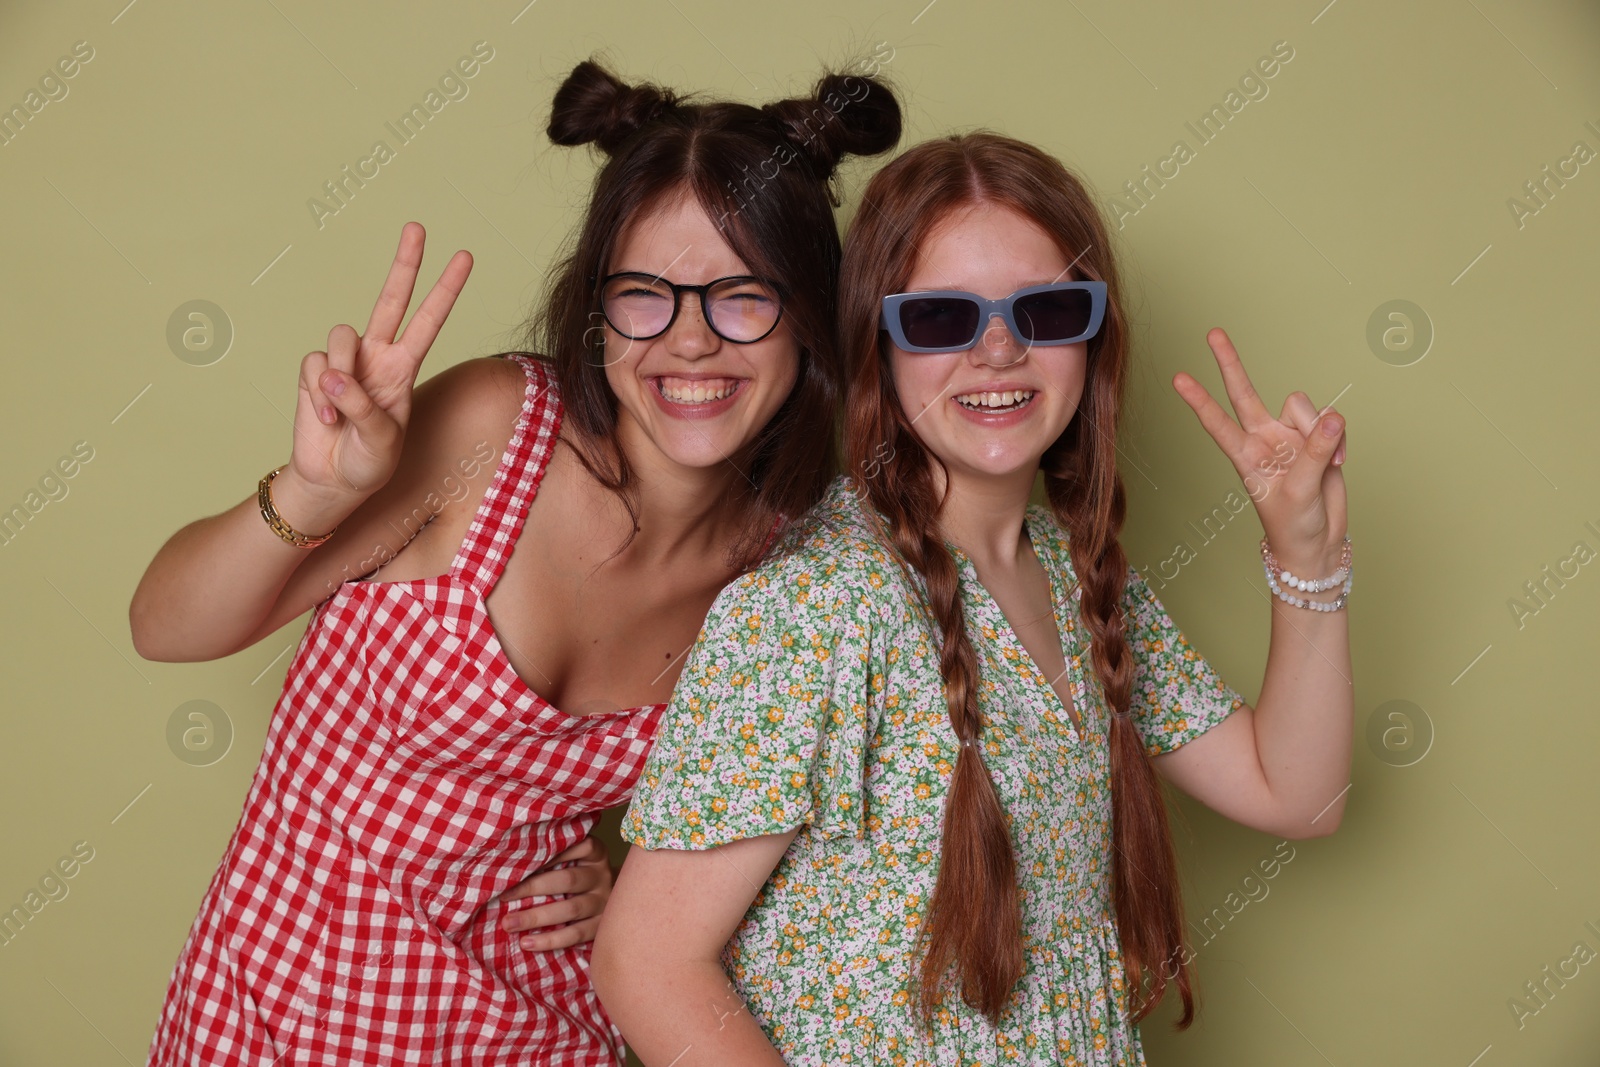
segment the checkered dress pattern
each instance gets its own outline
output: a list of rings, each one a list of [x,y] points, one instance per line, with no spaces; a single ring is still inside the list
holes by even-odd
[[[515,355],[528,376],[524,405],[510,442],[448,575],[407,582],[349,581],[318,607],[294,657],[242,815],[174,970],[148,1060],[149,1065],[513,1064],[612,1065],[622,1062],[622,1037],[605,1015],[588,981],[589,944],[548,952],[524,951],[498,924],[507,911],[540,903],[543,897],[500,904],[494,899],[590,833],[600,811],[628,800],[659,725],[663,704],[582,717],[556,709],[518,678],[496,637],[484,603],[515,543],[555,443],[562,411],[554,381],[541,361]]]

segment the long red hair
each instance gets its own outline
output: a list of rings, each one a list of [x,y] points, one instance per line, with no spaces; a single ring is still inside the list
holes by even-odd
[[[849,365],[844,448],[849,466],[904,564],[923,577],[925,609],[942,636],[941,665],[950,722],[959,739],[977,738],[984,720],[977,701],[978,664],[964,618],[956,563],[942,540],[933,456],[922,446],[897,396],[890,369],[888,336],[879,331],[881,297],[903,290],[925,239],[953,210],[977,203],[1004,204],[1035,223],[1054,239],[1079,278],[1106,281],[1109,296],[1103,326],[1088,343],[1085,390],[1072,421],[1041,459],[1049,505],[1068,535],[1072,564],[1082,586],[1082,619],[1091,636],[1091,659],[1112,714],[1109,735],[1112,800],[1112,897],[1133,1021],[1139,1022],[1174,984],[1183,1001],[1182,1030],[1194,1020],[1194,997],[1183,939],[1184,918],[1162,788],[1129,711],[1134,670],[1121,607],[1129,566],[1118,539],[1127,506],[1116,462],[1115,442],[1131,347],[1116,266],[1102,215],[1083,183],[1056,159],[1031,145],[985,131],[923,142],[880,170],[867,187],[847,235],[840,284],[841,346]],[[1002,805],[977,747],[962,745],[946,799],[939,873],[922,930],[919,1007],[930,1018],[943,997],[952,966],[964,1001],[997,1020],[1024,970],[1021,906],[1013,844]]]

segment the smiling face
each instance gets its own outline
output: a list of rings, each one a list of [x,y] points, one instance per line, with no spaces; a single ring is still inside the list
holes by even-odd
[[[763,339],[745,345],[725,340],[710,329],[697,296],[684,293],[675,319],[667,332],[647,340],[629,340],[606,322],[603,327],[606,378],[618,403],[618,432],[633,461],[648,460],[639,450],[652,451],[675,466],[707,468],[735,458],[751,444],[784,403],[799,376],[799,347],[784,317]],[[720,278],[752,274],[692,195],[675,197],[637,219],[624,231],[604,273],[638,272],[682,284],[704,284]]]
[[[952,478],[1032,478],[1045,451],[1069,425],[1084,390],[1088,342],[1042,347],[1019,341],[998,316],[990,319],[974,348],[959,353],[911,354],[890,343],[890,368],[901,405],[918,438],[947,468]],[[959,209],[935,226],[921,246],[919,256],[903,291],[961,289],[989,298],[1005,297],[1023,287],[1078,279],[1067,271],[1069,260],[1040,226],[1009,207],[982,202]]]

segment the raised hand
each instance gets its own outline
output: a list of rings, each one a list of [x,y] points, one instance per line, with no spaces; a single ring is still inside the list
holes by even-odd
[[[1237,423],[1195,378],[1183,371],[1174,376],[1173,385],[1248,485],[1271,550],[1284,565],[1296,573],[1322,577],[1335,569],[1347,524],[1347,498],[1341,467],[1344,460],[1344,420],[1330,407],[1319,413],[1303,391],[1287,396],[1281,415],[1274,419],[1255,390],[1230,339],[1220,327],[1207,333],[1207,341],[1215,355]]]
[[[512,911],[502,921],[502,928],[510,932],[521,932],[520,943],[524,949],[544,951],[562,948],[593,940],[600,916],[609,898],[614,877],[604,845],[590,835],[555,857],[545,867],[500,896],[500,901],[511,901],[534,896],[554,896],[566,894],[564,898]],[[572,866],[557,867],[565,862]]]
[[[419,223],[409,222],[403,227],[399,248],[363,335],[342,322],[329,332],[327,351],[313,351],[301,361],[290,466],[303,484],[325,500],[363,500],[385,484],[397,466],[411,409],[412,393],[420,366],[471,272],[472,256],[463,249],[455,254],[397,341],[396,336],[409,305],[423,255],[425,231]]]

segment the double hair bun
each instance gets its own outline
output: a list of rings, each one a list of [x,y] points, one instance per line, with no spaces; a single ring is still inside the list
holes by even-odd
[[[553,143],[566,146],[594,144],[608,155],[616,155],[636,133],[658,122],[687,120],[694,111],[726,111],[731,122],[739,111],[763,115],[777,135],[787,141],[821,181],[829,178],[845,155],[874,155],[895,146],[901,135],[900,106],[888,86],[874,76],[828,72],[817,82],[811,97],[778,101],[761,107],[725,102],[700,104],[654,84],[629,85],[594,60],[584,60],[572,70],[555,94],[547,133]]]

